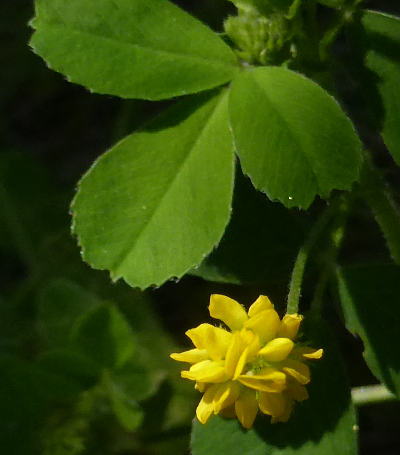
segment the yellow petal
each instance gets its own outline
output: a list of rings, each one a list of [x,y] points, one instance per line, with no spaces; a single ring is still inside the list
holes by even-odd
[[[213,412],[213,399],[218,388],[217,384],[211,386],[207,389],[197,407],[196,411],[196,415],[199,421],[203,424],[207,423],[208,419],[209,419]]]
[[[286,385],[286,375],[282,372],[278,370],[271,368],[266,368],[258,375],[252,375],[248,374],[239,376],[238,379],[242,384],[250,388],[261,391],[272,392],[280,392],[285,389]]]
[[[190,363],[196,363],[204,360],[209,359],[209,357],[208,352],[204,349],[196,349],[198,348],[186,351],[185,351],[181,353],[174,353],[170,354],[170,357],[175,360],[178,361]]]
[[[295,380],[294,379],[290,379],[287,384],[287,388],[285,392],[291,398],[296,401],[300,402],[305,400],[309,398],[309,396],[307,390],[305,386],[300,384]]]
[[[235,403],[235,411],[239,421],[244,428],[249,429],[252,427],[258,411],[258,405],[255,392],[248,391],[246,390],[242,390],[239,397]]]
[[[233,375],[233,379],[236,380],[242,373],[245,366],[246,365],[249,353],[249,347],[246,347],[246,348],[242,353],[236,365],[235,371],[234,371]]]
[[[286,404],[286,406],[285,410],[283,414],[279,416],[272,416],[271,421],[271,423],[286,422],[287,422],[290,417],[292,410],[293,406],[293,402],[290,400],[288,400]]]
[[[283,415],[286,409],[287,403],[287,399],[283,393],[276,393],[260,392],[259,397],[259,407],[261,411],[265,414],[276,417]]]
[[[197,382],[196,381],[195,388],[195,389],[202,393],[206,390],[208,385],[207,383]]]
[[[249,329],[258,335],[261,343],[267,342],[274,338],[280,325],[280,320],[278,315],[276,311],[272,309],[262,311],[249,319],[245,324],[245,328]]]
[[[232,338],[232,334],[224,329],[212,326],[211,324],[204,323],[193,329],[188,330],[186,334],[191,340],[197,349],[203,350],[204,348],[209,353],[209,357],[213,360],[220,360],[224,358]]]
[[[280,325],[277,335],[279,337],[288,338],[294,340],[297,335],[303,316],[296,313],[292,314],[286,314],[283,318]]]
[[[202,382],[217,383],[224,382],[228,379],[226,375],[223,361],[216,362],[216,361],[205,360],[191,366],[191,368],[187,371],[185,370],[181,372],[181,377],[196,381],[197,382]]]
[[[292,350],[294,345],[293,341],[287,338],[275,338],[265,345],[258,353],[260,355],[266,360],[272,362],[279,362],[286,359]]]
[[[244,308],[236,301],[226,296],[221,295],[217,294],[213,294],[210,298],[209,311],[212,318],[218,319],[222,321],[232,330],[240,330],[248,318],[247,314]]]
[[[283,367],[283,371],[290,375],[295,379],[301,384],[306,384],[310,382],[310,370],[308,366],[302,362],[295,360],[289,359],[285,361]]]
[[[247,346],[248,348],[248,357],[249,361],[253,358],[257,357],[258,353],[260,349],[260,343],[258,335],[253,332],[253,331],[245,329],[242,329],[240,333],[242,338]]]
[[[233,339],[227,351],[225,361],[225,368],[227,375],[231,378],[233,377],[238,361],[243,352],[246,347],[246,345],[239,332],[233,333]]]
[[[252,332],[243,329],[239,332],[235,332],[233,335],[233,340],[230,345],[227,352],[225,362],[225,368],[228,376],[234,379],[240,374],[241,374],[246,363],[249,354],[255,355],[258,351],[259,347],[258,337]]]
[[[231,405],[235,402],[239,395],[240,391],[240,386],[237,382],[229,381],[228,382],[221,384],[218,389],[213,399],[214,413],[217,414],[223,409]]]
[[[296,347],[295,353],[300,355],[302,357],[308,359],[319,359],[322,357],[323,353],[323,349],[315,349],[310,347],[304,346],[300,346],[302,347]]]
[[[234,404],[233,404],[229,406],[221,410],[221,411],[219,414],[224,418],[231,419],[236,417],[235,406]]]
[[[309,359],[318,359],[322,358],[324,350],[321,348],[317,350],[315,350],[313,349],[311,353],[311,351],[303,354],[303,357]]]
[[[257,357],[257,354],[260,348],[259,340],[258,336],[253,333],[253,332],[242,329],[241,334],[242,339],[244,339],[247,346],[242,353],[238,361],[233,375],[233,379],[236,380],[242,373],[246,363]]]
[[[248,311],[248,316],[251,317],[255,316],[256,314],[266,310],[273,309],[275,308],[267,296],[261,295],[256,299],[256,300],[250,307]]]

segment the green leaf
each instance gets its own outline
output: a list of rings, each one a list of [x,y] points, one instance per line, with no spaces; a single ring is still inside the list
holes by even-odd
[[[77,349],[101,366],[111,368],[119,368],[126,364],[134,352],[133,333],[127,321],[115,306],[111,304],[104,304],[88,312],[77,321],[73,327],[71,337],[74,344]]]
[[[280,201],[287,207],[307,208],[317,194],[326,199],[333,189],[350,189],[353,182],[358,179],[361,162],[361,144],[352,124],[335,100],[324,90],[306,77],[283,68],[273,67],[263,68],[259,67],[242,73],[233,82],[230,95],[229,106],[230,117],[235,143],[244,173],[249,175],[255,187],[267,194],[270,199]]]
[[[380,128],[385,143],[397,164],[400,164],[400,92],[399,88],[400,72],[400,18],[386,14],[372,11],[365,11],[362,18],[363,27],[364,26],[367,50],[365,58],[366,67],[375,75],[373,82],[379,93],[381,100],[381,104],[380,108],[383,110]],[[375,114],[379,114],[379,107],[375,106]],[[368,93],[368,101],[375,100]]]
[[[40,332],[49,345],[64,347],[66,342],[69,338],[71,327],[76,319],[92,308],[99,305],[102,302],[92,294],[89,293],[79,286],[67,280],[63,280],[59,279],[52,282],[45,287],[40,297],[38,313]]]
[[[156,312],[150,294],[142,292],[136,289],[131,289],[124,283],[118,285],[126,291],[118,295],[118,299],[119,307],[128,321],[134,333],[136,346],[135,361],[146,365],[148,370],[154,372],[161,370],[176,373],[179,369],[176,362],[171,362],[169,355],[176,347],[171,334],[167,333],[158,314]],[[129,368],[129,363],[126,367]]]
[[[143,411],[139,404],[130,396],[126,394],[124,390],[115,382],[111,376],[106,375],[105,379],[108,393],[111,402],[111,406],[122,427],[128,431],[132,431],[138,428],[142,422],[144,415]]]
[[[39,357],[37,361],[38,367],[46,374],[62,377],[74,384],[77,390],[84,390],[89,388],[94,385],[98,381],[100,372],[97,365],[90,359],[74,351],[65,349],[58,349],[46,352]]]
[[[74,218],[74,230],[82,247],[83,258],[95,268],[109,269],[114,280],[123,277],[130,285],[144,288],[153,284],[159,285],[171,277],[179,277],[200,262],[219,241],[229,219],[233,185],[234,155],[227,117],[227,95],[212,96],[205,94],[194,98],[184,100],[158,118],[144,131],[129,136],[98,160],[81,182],[79,190],[72,207]]]
[[[219,245],[203,262],[199,267],[191,271],[191,274],[198,276],[210,281],[220,282],[270,285],[274,283],[280,283],[290,275],[294,260],[302,242],[307,224],[303,212],[286,210],[281,204],[271,202],[261,193],[255,190],[250,181],[239,170],[236,174],[232,216],[224,235]]]
[[[339,272],[339,288],[342,306],[347,327],[351,332],[359,334],[364,344],[364,357],[370,369],[379,380],[400,397],[400,354],[399,343],[400,309],[399,303],[400,287],[400,267],[389,265],[380,265],[374,266],[369,265],[365,266],[342,268]]]
[[[112,373],[112,379],[115,385],[127,396],[136,401],[141,401],[152,395],[155,391],[156,387],[150,375],[150,371],[147,366],[138,361],[136,356],[122,368]]]
[[[41,444],[42,448],[41,455],[80,455],[86,452],[85,447],[85,437],[89,429],[89,422],[84,417],[71,415],[73,416],[69,418],[65,416],[63,421],[51,421],[40,434]]]
[[[230,48],[206,26],[167,0],[36,0],[36,18],[31,22],[35,32],[31,41],[32,48],[55,70],[67,76],[70,81],[81,84],[96,92],[120,96],[124,98],[163,99],[209,89],[225,83],[232,79],[237,71],[236,58]]]
[[[138,402],[150,397],[156,390],[155,383],[151,378],[148,370],[138,360],[135,355],[135,358],[120,369],[111,373],[107,372],[105,375],[105,382],[111,403],[112,409],[123,427],[128,431],[132,431],[139,427],[142,422],[144,416],[144,412]]]
[[[312,367],[312,378],[308,389],[310,397],[306,402],[296,404],[293,414],[287,423],[270,424],[269,417],[261,415],[257,418],[254,429],[244,431],[236,419],[229,420],[213,416],[205,426],[195,420],[192,432],[192,455],[218,455],[225,453],[232,455],[338,455],[357,455],[357,440],[354,428],[356,423],[355,411],[350,398],[350,391],[342,358],[327,326],[320,320],[309,321],[310,330],[308,334],[313,346],[324,347],[324,357]]]

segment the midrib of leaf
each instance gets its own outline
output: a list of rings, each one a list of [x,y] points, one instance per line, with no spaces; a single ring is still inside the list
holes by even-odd
[[[308,165],[311,170],[312,175],[317,188],[317,192],[320,193],[321,191],[319,185],[317,174],[314,170],[310,162],[309,158],[304,150],[303,144],[299,141],[297,139],[293,134],[291,130],[291,126],[290,124],[281,113],[274,102],[270,98],[263,88],[255,78],[251,78],[254,82],[262,92],[266,98],[273,108],[277,116],[282,122],[285,126],[289,136],[298,147],[298,148]]]
[[[127,249],[127,251],[121,253],[120,257],[115,261],[112,269],[110,269],[112,278],[117,279],[123,275],[119,273],[127,259],[133,254],[139,243],[147,228],[152,222],[159,209],[164,203],[175,184],[175,182],[179,179],[181,172],[189,161],[192,156],[192,152],[200,141],[203,136],[205,131],[217,112],[226,95],[224,93],[220,98],[216,104],[211,115],[208,116],[197,137],[193,140],[191,145],[187,148],[191,150],[185,155],[169,185],[166,191],[163,192],[158,204],[154,206],[154,209],[140,230],[132,247]]]
[[[66,30],[73,33],[98,39],[112,42],[113,44],[122,45],[136,49],[149,51],[159,55],[173,56],[173,57],[182,59],[183,58],[204,64],[209,65],[211,64],[218,67],[223,67],[227,66],[236,67],[233,63],[226,60],[209,59],[199,56],[182,52],[175,52],[167,50],[154,48],[148,45],[138,44],[132,43],[128,41],[121,41],[113,37],[104,36],[97,33],[85,31],[72,27],[70,27],[65,24],[56,24],[46,23],[47,27],[54,30]],[[36,32],[40,33],[36,27]]]

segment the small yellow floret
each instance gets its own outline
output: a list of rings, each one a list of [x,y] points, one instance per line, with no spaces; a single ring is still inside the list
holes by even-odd
[[[225,323],[231,330],[240,330],[243,326],[243,324],[247,321],[248,317],[246,310],[236,301],[228,297],[222,295],[214,294],[210,298],[209,311],[212,318],[218,319]]]
[[[185,333],[193,341],[194,349],[170,355],[175,360],[191,364],[190,368],[181,372],[182,377],[195,382],[195,388],[204,394],[196,410],[196,416],[201,423],[205,424],[214,413],[228,418],[237,417],[243,427],[247,429],[251,428],[259,410],[265,414],[271,416],[271,422],[286,422],[290,417],[294,403],[306,400],[308,395],[305,385],[310,382],[310,370],[306,362],[312,359],[321,359],[324,350],[300,345],[295,342],[303,316],[296,314],[286,314],[281,321],[268,297],[261,295],[250,307],[248,312],[236,301],[226,296],[214,294],[210,299],[209,311],[211,316],[223,322],[231,331],[205,323]]]

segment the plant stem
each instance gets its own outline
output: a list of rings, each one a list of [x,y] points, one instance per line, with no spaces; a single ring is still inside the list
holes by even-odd
[[[396,264],[400,264],[400,212],[393,199],[386,184],[383,180],[378,172],[373,165],[369,156],[367,156],[364,167],[362,171],[361,184],[362,195],[365,200],[371,209],[379,225],[387,243],[392,259]]]
[[[299,251],[295,262],[289,287],[289,292],[287,302],[287,313],[289,314],[298,312],[299,303],[305,267],[309,256],[312,249],[332,217],[336,212],[338,208],[337,200],[325,209],[325,210],[311,230],[309,235]]]
[[[330,49],[339,34],[344,26],[352,20],[352,18],[363,0],[356,0],[350,5],[342,6],[338,13],[335,21],[331,28],[329,28],[321,39],[319,45],[319,55],[322,62],[326,61],[329,57]]]
[[[397,397],[384,386],[379,384],[377,385],[372,385],[352,388],[351,392],[352,400],[355,406],[360,406],[391,401],[396,401]]]
[[[315,314],[320,314],[326,287],[332,275],[335,271],[336,262],[344,236],[349,209],[347,201],[343,201],[342,205],[338,209],[338,214],[330,231],[328,249],[326,255],[326,261],[315,289],[313,299],[311,303],[311,311]]]

